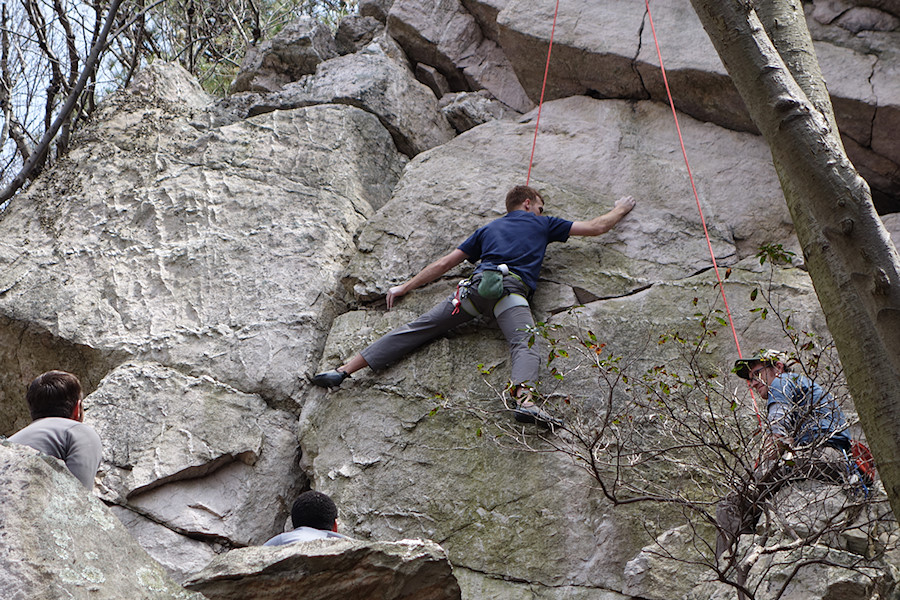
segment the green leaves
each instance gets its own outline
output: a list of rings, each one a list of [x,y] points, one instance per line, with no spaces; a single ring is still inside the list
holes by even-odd
[[[784,249],[782,244],[763,244],[756,255],[759,260],[761,266],[768,261],[774,265],[791,265],[794,257],[795,253]]]

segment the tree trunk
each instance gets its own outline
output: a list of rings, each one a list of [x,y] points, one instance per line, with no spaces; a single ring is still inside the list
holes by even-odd
[[[769,145],[809,272],[843,365],[848,385],[895,514],[900,516],[900,258],[872,204],[870,190],[845,155],[830,106],[813,52],[799,0],[754,0],[760,14],[748,0],[690,0],[756,124]]]

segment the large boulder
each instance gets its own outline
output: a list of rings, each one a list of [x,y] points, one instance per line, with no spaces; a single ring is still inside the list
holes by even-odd
[[[168,577],[164,569],[143,550],[113,514],[74,478],[61,461],[20,445],[2,442],[0,446],[0,537],[3,541],[3,550],[0,554],[0,597],[11,600],[57,600],[61,598],[109,600],[202,600],[203,596],[183,589]]]
[[[258,393],[269,404],[295,410],[299,375],[319,360],[323,331],[342,307],[342,298],[333,293],[351,251],[357,230],[389,197],[405,161],[377,117],[352,106],[326,105],[270,113],[221,127],[194,127],[211,105],[191,101],[197,94],[165,98],[142,89],[140,96],[126,92],[108,100],[65,159],[4,212],[0,258],[0,346],[4,355],[21,356],[29,374],[4,369],[1,404],[20,403],[23,381],[44,369],[58,368],[57,356],[69,351],[66,366],[83,368],[91,377],[89,391],[99,383],[98,375],[129,358],[156,362],[196,376],[207,375],[247,393]],[[55,350],[43,352],[51,339]]]
[[[442,96],[440,102],[441,110],[451,125],[460,133],[468,130],[476,126],[509,115],[510,111],[501,103],[493,99],[484,91],[470,92],[449,93]]]
[[[200,592],[210,600],[333,600],[339,598],[367,598],[383,600],[460,600],[460,589],[444,552],[436,543],[419,540],[405,540],[398,542],[366,542],[347,538],[301,542],[275,547],[259,547],[234,550],[218,557],[186,584],[187,588]]]
[[[431,66],[440,71],[450,84],[452,91],[470,91],[485,89],[501,102],[519,112],[525,112],[533,108],[533,101],[529,99],[515,75],[507,55],[497,46],[496,42],[485,36],[475,18],[466,10],[459,0],[395,0],[388,15],[388,31],[403,47],[411,60]]]
[[[630,293],[662,280],[678,280],[710,267],[709,251],[668,110],[659,104],[596,100],[582,96],[547,103],[543,109],[531,181],[547,198],[547,213],[573,220],[587,220],[610,209],[615,198],[630,194],[637,198],[637,209],[615,229],[598,240],[576,239],[549,247],[542,279],[572,289],[580,302]],[[534,112],[518,121],[496,120],[470,130],[448,143],[411,161],[391,200],[367,225],[358,238],[360,254],[353,258],[345,284],[360,298],[368,301],[386,293],[389,287],[409,278],[428,263],[456,247],[478,227],[504,214],[504,194],[515,184],[524,183],[534,131]],[[682,125],[713,248],[720,263],[727,265],[754,254],[762,243],[782,241],[795,250],[790,219],[766,147],[757,136],[729,131],[683,117]]]
[[[250,46],[241,64],[240,70],[231,86],[231,93],[248,91],[267,92],[276,91],[291,81],[295,81],[304,75],[314,73],[318,64],[323,61],[337,56],[339,52],[336,41],[327,26],[310,17],[304,17],[287,25],[272,39],[264,41],[257,46]]]
[[[667,102],[651,30],[643,6],[632,3],[574,1],[560,5],[554,36],[552,58],[545,93],[545,100],[587,93],[606,98],[652,99]],[[653,3],[654,22],[664,42],[667,72],[678,108],[702,120],[709,120],[738,130],[752,130],[753,126],[734,87],[689,3],[665,1]],[[501,46],[510,59],[523,86],[533,100],[540,97],[554,13],[554,5],[510,0],[497,15]]]
[[[193,548],[195,538],[240,546],[261,543],[280,531],[288,508],[307,482],[299,467],[295,416],[270,409],[260,397],[243,393],[206,377],[194,378],[156,364],[125,364],[112,371],[86,400],[86,421],[97,429],[104,444],[104,461],[99,473],[101,496],[186,535],[185,545]],[[172,569],[179,567],[162,556],[158,559]]]
[[[409,157],[449,141],[455,134],[439,109],[437,100],[429,89],[414,78],[407,67],[390,58],[377,41],[356,53],[334,58],[321,63],[314,75],[305,76],[296,82],[288,84],[276,93],[229,99],[230,112],[241,118],[270,112],[320,104],[338,103],[355,106],[374,115],[391,134],[398,149]]]

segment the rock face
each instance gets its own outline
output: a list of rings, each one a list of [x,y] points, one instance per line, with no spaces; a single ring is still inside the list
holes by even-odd
[[[405,540],[394,543],[370,543],[349,539],[330,539],[296,543],[284,546],[237,549],[217,558],[187,584],[188,588],[199,592],[211,600],[327,600],[339,598],[377,598],[385,600],[459,600],[460,590],[444,551],[434,543],[417,540]]]
[[[583,301],[631,293],[655,281],[685,278],[709,266],[709,256],[699,221],[666,109],[651,103],[635,106],[619,101],[599,101],[581,96],[545,104],[531,182],[546,195],[547,213],[584,221],[610,209],[614,199],[630,193],[641,199],[641,218],[625,222],[604,238],[602,260],[597,259],[599,248],[593,240],[573,240],[547,254],[542,275],[545,280],[573,288]],[[476,228],[504,214],[503,201],[507,189],[524,180],[534,128],[533,112],[518,122],[507,120],[489,122],[410,162],[392,200],[368,224],[359,237],[360,254],[352,260],[345,283],[360,299],[372,300],[463,241]],[[691,153],[697,162],[695,177],[702,194],[715,189],[716,203],[708,209],[712,243],[718,259],[727,265],[756,252],[760,244],[771,239],[790,239],[790,218],[785,208],[776,202],[781,195],[767,151],[753,135],[726,132],[684,118]],[[662,153],[657,149],[668,144],[669,151]],[[399,237],[404,244],[388,243]]]
[[[5,442],[0,444],[0,534],[3,541],[3,551],[0,560],[0,597],[11,600],[56,600],[60,598],[120,600],[124,598],[154,600],[204,600],[202,595],[184,590],[168,577],[163,568],[143,550],[114,515],[98,500],[87,493],[62,462],[20,445]]]
[[[508,58],[494,41],[484,36],[478,23],[472,15],[467,12],[459,0],[438,1],[395,0],[388,15],[388,31],[405,49],[411,60],[431,65],[441,72],[450,84],[452,91],[463,91],[471,88],[487,90],[503,103],[515,110],[524,112],[531,109],[533,105],[515,76]]]
[[[314,76],[307,76],[294,83],[287,84],[278,93],[266,95],[248,105],[245,115],[254,115],[273,111],[320,104],[346,104],[355,106],[376,116],[391,134],[399,151],[411,156],[449,141],[453,136],[453,132],[440,110],[436,99],[429,89],[414,79],[409,69],[390,58],[378,44],[374,43],[357,53],[332,59],[322,63]]]
[[[503,399],[509,368],[506,344],[496,327],[475,323],[434,342],[383,372],[361,371],[334,393],[310,386],[306,377],[345,360],[377,337],[446,298],[471,268],[464,264],[384,310],[385,292],[460,244],[476,228],[503,215],[507,189],[527,180],[546,197],[547,214],[584,221],[607,211],[618,196],[635,195],[637,208],[603,237],[550,245],[533,305],[536,318],[564,337],[587,332],[639,372],[684,360],[661,336],[696,334],[705,311],[724,322],[723,287],[743,350],[788,345],[778,312],[815,341],[828,334],[769,157],[687,3],[659,0],[652,7],[709,238],[708,245],[664,93],[647,16],[641,3],[577,0],[561,1],[549,81],[532,154],[553,6],[518,0],[367,0],[335,33],[305,19],[249,52],[231,97],[215,100],[179,67],[155,63],[135,80],[131,90],[111,96],[61,160],[0,214],[0,434],[10,434],[29,422],[21,391],[36,374],[56,367],[76,372],[84,382],[86,418],[102,435],[105,456],[95,492],[158,563],[149,563],[172,598],[184,593],[165,574],[212,597],[316,597],[608,600],[734,597],[734,589],[715,583],[702,552],[692,568],[659,557],[659,546],[687,552],[709,545],[713,532],[684,526],[684,515],[672,506],[611,504],[579,461],[558,450],[572,438],[514,426]],[[818,0],[806,4],[848,151],[875,191],[881,207],[899,207],[894,112],[899,104],[896,13],[888,0],[853,3]],[[339,528],[358,541],[276,549],[252,548],[282,530],[294,497],[309,486],[331,495],[339,506]],[[889,597],[897,585],[884,562],[867,561],[854,573],[837,567],[801,569],[792,584],[804,600]],[[592,423],[609,411],[596,369],[574,367],[559,381],[546,366],[539,385],[569,423]],[[723,328],[696,352],[696,363],[736,399],[719,410],[753,422],[751,404],[727,369],[737,355],[731,332]],[[74,595],[93,589],[91,561],[112,561],[105,549],[78,559],[79,575],[52,568],[60,542],[33,535],[36,551],[10,572],[45,574]],[[874,542],[868,529],[854,524],[848,535],[827,538],[809,550],[839,565],[885,546],[893,532]],[[755,254],[768,243],[796,253],[792,265],[762,264]],[[143,589],[140,566],[120,571],[116,562],[104,577]],[[697,471],[681,465],[652,472],[658,481],[690,482]],[[753,572],[785,577],[780,553]],[[723,485],[710,479],[698,494],[714,504]],[[53,482],[65,475],[48,462],[29,456]],[[783,503],[805,505],[809,490],[788,490]],[[82,524],[103,541],[106,521]],[[19,457],[0,456],[0,472],[15,468]],[[21,513],[39,528],[47,515]],[[714,276],[710,247],[725,283]]]
[[[567,456],[545,452],[523,452],[503,445],[503,429],[509,418],[502,403],[502,389],[509,374],[506,344],[496,329],[478,335],[472,329],[430,345],[384,372],[360,375],[326,397],[311,398],[304,407],[300,435],[309,469],[317,475],[317,488],[341,500],[342,517],[356,535],[380,539],[400,533],[440,540],[455,567],[466,597],[479,598],[479,590],[494,589],[496,598],[516,597],[536,587],[545,598],[565,598],[579,590],[587,597],[602,590],[624,590],[630,575],[626,566],[646,545],[645,519],[660,523],[676,523],[675,512],[658,506],[611,509]],[[656,284],[640,292],[588,303],[576,312],[541,316],[553,324],[587,330],[634,362],[677,361],[677,357],[654,341],[670,325],[687,332],[697,310],[692,298],[715,298],[715,279],[709,271],[699,275]],[[445,288],[404,298],[399,314],[382,315],[359,311],[340,316],[328,338],[323,366],[365,345],[378,334],[407,319],[450,292]],[[783,340],[781,332],[753,316],[749,292],[764,274],[754,257],[735,264],[727,288],[738,330],[755,345],[768,346]],[[824,327],[809,280],[794,268],[774,273],[782,300],[796,309],[795,318],[816,328]],[[561,414],[574,421],[599,408],[597,377],[584,372],[567,376],[565,382],[550,386],[555,396],[571,398],[572,410]],[[734,342],[723,332],[712,341],[708,350],[711,363],[730,364]],[[532,431],[527,439],[537,449],[548,449]],[[676,588],[696,579],[674,580],[661,577]]]
[[[194,378],[155,364],[126,364],[112,371],[87,401],[90,422],[104,441],[104,466],[99,475],[102,498],[127,506],[141,516],[202,538],[240,545],[260,544],[282,530],[282,507],[289,506],[307,482],[299,466],[296,442],[296,418],[286,412],[271,410],[260,397],[240,392],[206,377]],[[162,556],[159,561],[176,572],[180,565]],[[196,545],[185,540],[186,551]]]
[[[338,46],[326,26],[310,18],[305,18],[288,25],[272,39],[261,43],[258,47],[250,47],[242,63],[240,71],[231,87],[232,92],[256,91],[261,92],[275,92],[290,81],[294,81],[307,74],[314,73],[318,64],[323,61],[338,55]]]
[[[333,288],[351,250],[356,229],[388,199],[404,161],[377,118],[357,108],[333,104],[270,113],[218,128],[196,130],[189,122],[210,105],[189,104],[190,98],[141,98],[126,93],[108,103],[95,129],[88,131],[55,178],[33,189],[36,212],[10,211],[3,224],[18,231],[4,238],[9,247],[34,247],[37,251],[3,269],[3,313],[11,327],[26,322],[30,330],[69,340],[72,350],[87,349],[76,362],[118,363],[123,356],[160,362],[197,375],[206,374],[249,393],[262,393],[272,405],[290,405],[299,385],[298,376],[319,360],[320,333],[340,309],[340,298],[324,292]],[[109,180],[111,164],[121,165],[121,175]]]

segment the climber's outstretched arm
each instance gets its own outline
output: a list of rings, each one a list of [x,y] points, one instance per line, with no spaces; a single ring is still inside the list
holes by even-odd
[[[608,212],[589,221],[580,221],[574,222],[570,230],[570,236],[595,236],[603,234],[609,231],[633,209],[636,203],[632,196],[625,196],[616,201],[613,209]]]
[[[457,248],[450,253],[428,265],[412,278],[405,283],[392,287],[389,291],[386,297],[388,310],[392,308],[396,299],[417,288],[433,281],[444,274],[451,269],[459,264],[469,256],[465,253]]]

